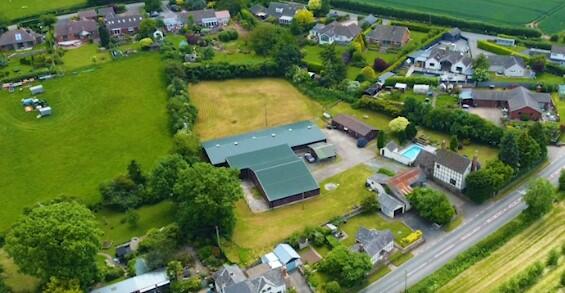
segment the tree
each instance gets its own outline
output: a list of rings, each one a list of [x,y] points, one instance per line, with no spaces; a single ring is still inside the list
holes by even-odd
[[[138,225],[140,216],[139,215],[136,211],[132,209],[128,209],[126,212],[125,216],[125,220],[129,227],[132,228],[136,228]]]
[[[376,74],[374,70],[369,66],[365,66],[361,71],[361,75],[363,75],[364,79],[370,81],[374,80],[376,78]]]
[[[268,23],[262,23],[255,28],[249,35],[249,42],[251,47],[257,54],[262,56],[271,55],[274,53],[274,49],[280,44],[284,44],[291,43],[293,39],[289,32],[285,29],[281,27]]]
[[[388,125],[390,130],[395,133],[404,132],[407,127],[409,124],[410,123],[407,118],[400,116],[390,121]]]
[[[185,3],[185,8],[188,10],[200,10],[206,8],[207,4],[205,0],[187,0]]]
[[[377,138],[377,145],[378,149],[381,149],[385,147],[386,141],[385,132],[383,131],[379,131]]]
[[[507,183],[510,181],[514,174],[514,169],[508,165],[499,160],[495,160],[487,163],[487,165],[478,171],[473,172],[466,177],[466,189],[465,194],[469,196],[474,202],[482,202],[492,196],[498,191]]]
[[[315,20],[313,15],[312,12],[306,9],[301,9],[297,10],[295,15],[293,19],[292,20],[292,27],[294,27],[293,33],[295,34],[299,34],[308,31],[311,27]]]
[[[154,43],[154,42],[151,38],[148,37],[141,39],[139,42],[141,48],[145,50],[148,50]]]
[[[486,56],[485,55],[481,53],[473,62],[473,68],[475,69],[479,69],[488,70],[489,66],[490,68],[490,63]]]
[[[454,151],[455,153],[459,148],[459,141],[456,135],[452,135],[450,139],[450,144],[449,146],[450,150]]]
[[[545,70],[545,65],[546,63],[545,56],[541,55],[537,55],[539,56],[534,56],[529,59],[528,63],[533,71],[537,73],[543,73]]]
[[[520,155],[519,154],[520,162],[520,168],[525,169],[533,167],[533,165],[541,160],[541,156],[542,154],[541,149],[538,143],[534,139],[530,137],[527,131],[523,131],[518,138],[518,147]]]
[[[552,249],[549,254],[547,258],[546,264],[549,266],[556,266],[558,263],[560,257],[560,253],[556,249]]]
[[[371,194],[367,196],[362,200],[361,205],[364,211],[368,213],[372,213],[376,212],[380,209],[380,205],[375,195],[376,194],[371,193]]]
[[[128,177],[136,184],[143,185],[145,184],[147,180],[145,176],[144,176],[140,165],[134,160],[132,160],[128,166]]]
[[[161,4],[162,6],[162,4],[161,0],[145,0],[145,5],[144,7],[146,12],[149,13],[154,12],[158,12],[162,11]]]
[[[239,14],[242,9],[248,6],[248,1],[246,0],[218,0],[216,3],[216,9],[221,10],[229,10],[230,14],[234,16]]]
[[[415,123],[409,123],[406,128],[405,131],[406,139],[410,140],[414,139],[417,135],[417,133],[418,131]]]
[[[373,65],[373,69],[378,72],[382,72],[384,71],[390,66],[384,59],[380,58],[376,58],[374,61]]]
[[[3,276],[4,269],[0,264],[0,292],[3,293],[10,293],[11,291],[5,283]]]
[[[534,181],[530,184],[526,193],[524,196],[524,201],[527,203],[528,207],[525,212],[528,215],[534,218],[540,217],[550,211],[553,203],[556,198],[555,190],[552,184],[548,181],[544,179],[540,178]]]
[[[309,0],[308,2],[308,6],[307,6],[309,10],[314,11],[318,10],[322,8],[322,0]]]
[[[184,129],[179,131],[175,134],[173,138],[173,142],[172,153],[180,155],[187,163],[191,164],[200,161],[202,157],[202,150],[199,138],[193,132],[188,129]]]
[[[153,34],[157,29],[157,23],[154,19],[148,18],[144,18],[141,22],[139,26],[139,31],[137,36],[139,40],[146,38],[151,38]]]
[[[51,14],[43,14],[45,15],[41,15],[39,19],[41,23],[45,28],[49,29],[53,27],[53,26],[57,21],[57,19],[55,15]]]
[[[153,170],[149,181],[149,185],[151,192],[156,199],[170,199],[173,195],[173,190],[174,186],[178,180],[179,175],[182,170],[189,168],[188,164],[178,153],[164,157]]]
[[[275,49],[274,59],[278,66],[281,71],[286,73],[292,66],[296,65],[300,65],[302,62],[302,54],[299,47],[293,42],[286,44],[279,43]]]
[[[325,284],[325,292],[328,293],[341,293],[343,292],[341,287],[337,281],[332,281]]]
[[[84,291],[80,287],[80,283],[78,279],[64,280],[60,280],[55,277],[51,277],[45,288],[44,288],[42,292],[47,293],[80,293]]]
[[[102,196],[102,204],[103,206],[122,211],[139,206],[143,201],[142,197],[143,189],[138,188],[141,186],[136,185],[134,181],[127,176],[119,175],[111,181],[100,185],[99,189]]]
[[[560,173],[559,182],[559,191],[564,192],[565,190],[565,169],[561,169]]]
[[[316,17],[320,17],[326,15],[330,10],[330,5],[329,0],[309,0],[308,3],[308,9],[313,12]]]
[[[168,262],[166,271],[167,275],[172,282],[179,280],[182,276],[183,268],[182,263],[176,260],[175,260]]]
[[[337,55],[335,44],[330,45],[325,47],[320,54],[322,59],[321,84],[328,87],[336,86],[340,83],[346,78],[346,74],[347,70],[342,58]]]
[[[416,188],[407,196],[410,202],[418,212],[420,216],[433,222],[441,225],[449,223],[455,214],[455,209],[444,194],[438,191],[428,188]]]
[[[320,264],[319,269],[333,277],[343,286],[351,287],[356,284],[358,284],[365,278],[367,273],[372,269],[372,264],[370,258],[364,253],[353,252],[344,246],[340,245],[332,250]]]
[[[211,46],[208,46],[201,50],[201,56],[202,60],[211,60],[213,59],[215,55],[215,51],[214,50]]]
[[[516,133],[512,131],[507,131],[504,136],[503,136],[499,145],[500,149],[499,156],[498,156],[501,161],[506,164],[509,165],[515,169],[518,169],[520,166],[520,152],[518,144],[518,139]]]
[[[236,202],[241,198],[243,193],[240,184],[237,171],[232,169],[222,168],[217,168],[209,164],[203,163],[197,163],[188,168],[180,171],[179,177],[174,187],[174,200],[177,204],[177,221],[184,232],[190,236],[202,237],[207,238],[214,235],[217,227],[221,234],[228,236],[232,233],[235,223],[234,207]]]
[[[101,21],[98,28],[100,40],[100,45],[105,48],[110,48],[110,35],[108,29],[105,24],[105,22]]]
[[[473,75],[473,81],[474,79],[477,83],[486,81],[490,79],[490,75],[487,69],[477,68],[479,69],[475,69]]]
[[[170,262],[173,258],[179,243],[180,235],[180,231],[178,225],[172,224],[160,229],[153,229],[149,230],[144,239],[139,243],[139,253],[143,254],[148,266],[152,269],[161,267]]]
[[[64,280],[78,279],[82,287],[89,285],[97,276],[96,256],[99,250],[101,232],[98,228],[98,224],[92,212],[82,205],[74,201],[57,200],[35,206],[28,211],[12,226],[7,235],[5,249],[22,272],[39,278],[46,283],[52,276]]]
[[[547,146],[550,142],[550,137],[547,132],[543,125],[543,124],[538,121],[531,124],[528,128],[528,135],[539,145],[540,151],[540,159],[545,159],[547,156]]]

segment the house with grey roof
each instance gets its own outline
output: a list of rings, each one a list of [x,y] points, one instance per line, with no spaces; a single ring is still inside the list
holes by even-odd
[[[95,41],[99,40],[99,36],[98,25],[97,21],[90,19],[83,19],[77,20],[63,19],[58,21],[55,27],[55,37],[57,42],[62,46],[65,42],[80,41]]]
[[[78,14],[78,18],[84,20],[97,20],[98,16],[97,11],[93,9],[90,9],[86,10],[82,10],[77,13]]]
[[[489,66],[488,70],[497,74],[509,77],[517,77],[532,78],[535,76],[534,72],[528,69],[525,61],[521,58],[516,56],[502,55],[490,55],[486,57],[489,62]]]
[[[11,50],[20,50],[31,49],[36,45],[42,42],[43,36],[34,32],[30,29],[18,28],[20,29],[11,30],[7,31],[0,35],[0,50],[4,51]]]
[[[369,15],[362,19],[361,22],[361,26],[366,25],[371,25],[375,24],[378,20],[378,18],[371,14],[369,14]]]
[[[549,59],[554,62],[562,64],[565,64],[565,46],[556,45],[552,45],[551,50],[550,57]]]
[[[144,17],[140,15],[115,15],[105,19],[105,23],[107,28],[111,35],[119,37],[119,36],[134,35],[139,31],[139,27],[141,22],[143,21]]]
[[[110,18],[115,16],[116,14],[114,8],[110,6],[111,7],[104,7],[98,8],[97,12],[98,16],[100,16],[106,18]]]
[[[252,14],[259,18],[263,20],[265,20],[268,16],[267,8],[260,4],[256,4],[252,6],[249,9]]]
[[[268,266],[258,265],[256,269],[252,268],[247,271],[254,273],[247,275],[236,265],[225,265],[214,275],[214,281],[216,292],[223,293],[259,293],[270,292],[274,293],[281,292],[279,293],[286,292],[287,287],[286,284],[286,272],[281,268],[270,269]]]
[[[471,92],[471,98],[474,106],[479,107],[504,108],[508,110],[508,118],[513,119],[530,120],[537,121],[543,118],[543,112],[552,111],[554,108],[550,93],[541,93],[533,92],[521,86],[520,86],[510,90],[499,90],[473,89]]]
[[[366,35],[367,42],[379,45],[379,46],[386,47],[399,48],[405,46],[409,42],[410,38],[410,30],[406,27],[390,25],[377,25],[371,32]]]
[[[389,230],[379,231],[362,227],[361,226],[356,235],[356,244],[352,248],[353,251],[362,253],[366,253],[371,259],[373,265],[377,263],[385,260],[394,248],[394,239],[391,231]]]
[[[424,66],[425,69],[437,72],[448,72],[460,74],[471,75],[472,73],[472,59],[470,55],[466,53],[455,50],[452,50],[448,47],[436,47],[431,50],[425,61]]]
[[[283,24],[287,25],[291,23],[297,11],[305,8],[305,5],[297,3],[270,2],[269,6],[266,11],[266,18],[274,18],[279,24]]]
[[[133,277],[104,287],[92,290],[91,293],[118,293],[116,292],[125,293],[152,292],[169,292],[170,281],[165,270],[158,270]]]
[[[335,21],[327,25],[321,24],[317,24],[310,30],[309,37],[318,41],[319,44],[331,44],[335,43],[340,44],[349,44],[355,37],[361,33],[361,29],[356,22],[352,22],[342,23]]]
[[[205,28],[215,28],[227,25],[230,20],[230,15],[229,11],[225,10],[220,11],[216,11],[212,9],[205,9],[201,10],[197,10],[179,13],[179,18],[181,18],[184,23],[190,22],[190,20],[195,24],[199,25]]]

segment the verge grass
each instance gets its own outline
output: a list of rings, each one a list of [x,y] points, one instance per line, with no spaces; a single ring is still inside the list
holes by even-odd
[[[39,280],[33,277],[20,273],[18,268],[13,261],[8,255],[5,251],[0,249],[0,265],[4,270],[3,277],[7,285],[12,291],[17,292],[35,292],[39,284]]]
[[[200,136],[204,140],[238,134],[254,130],[310,119],[319,118],[322,112],[322,108],[318,103],[303,95],[289,83],[283,79],[263,78],[261,79],[237,79],[225,81],[208,81],[190,85],[189,89],[192,100],[199,110],[196,131]]]
[[[16,0],[4,0],[0,2],[0,19],[12,20],[24,17],[34,16],[38,16],[44,13],[60,9],[70,8],[76,6],[84,5],[87,0]]]
[[[25,113],[19,99],[30,96],[27,89],[11,94],[4,91],[0,92],[0,150],[4,155],[0,163],[0,205],[3,211],[0,215],[0,231],[7,229],[21,213],[24,208],[63,194],[76,197],[88,204],[97,202],[100,197],[98,191],[99,184],[124,171],[130,160],[137,159],[144,168],[149,169],[157,159],[170,149],[171,141],[168,126],[165,85],[160,58],[157,54],[142,54],[134,57],[97,66],[95,71],[71,75],[44,82],[45,93],[39,96],[49,102],[53,109],[53,116],[36,120],[36,112]]]

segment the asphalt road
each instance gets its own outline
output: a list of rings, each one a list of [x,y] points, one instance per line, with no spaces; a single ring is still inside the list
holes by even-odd
[[[416,255],[412,259],[388,274],[362,291],[368,293],[391,293],[402,292],[409,287],[440,268],[446,263],[470,247],[486,237],[517,216],[527,205],[521,200],[526,188],[526,182],[503,199],[485,206],[483,210],[440,241],[435,245]],[[556,184],[561,169],[565,167],[565,156],[559,155],[535,177],[543,177]]]

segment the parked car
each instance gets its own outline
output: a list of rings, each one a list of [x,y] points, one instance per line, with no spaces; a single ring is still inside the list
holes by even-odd
[[[316,159],[313,155],[309,153],[305,153],[304,156],[305,160],[310,163],[314,163],[316,160]]]
[[[468,111],[470,108],[470,106],[466,104],[463,104],[462,107],[463,110]]]

